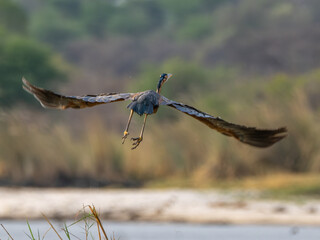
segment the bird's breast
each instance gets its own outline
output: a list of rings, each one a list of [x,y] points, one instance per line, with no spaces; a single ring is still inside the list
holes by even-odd
[[[159,106],[159,102],[160,96],[159,94],[151,90],[150,91],[146,91],[142,93],[135,97],[133,101],[128,106],[128,108],[132,109],[135,112],[140,115],[145,114],[152,114],[157,112]]]

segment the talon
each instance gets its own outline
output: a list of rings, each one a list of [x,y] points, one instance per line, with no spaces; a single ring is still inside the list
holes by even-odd
[[[133,147],[130,149],[132,150],[136,149],[142,141],[144,139],[141,137],[137,137],[139,138],[131,138],[131,140],[135,142],[132,143]]]
[[[125,131],[124,130],[124,134],[122,138],[122,143],[123,145],[126,139],[129,134],[129,132]]]

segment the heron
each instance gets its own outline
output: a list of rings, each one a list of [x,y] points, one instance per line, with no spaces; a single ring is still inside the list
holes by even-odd
[[[164,84],[166,82],[172,77],[172,74],[164,73],[160,75],[156,90],[150,90],[134,93],[105,93],[94,95],[72,96],[65,96],[52,91],[37,87],[28,82],[24,77],[22,80],[24,90],[32,94],[40,103],[45,108],[49,108],[65,110],[69,108],[80,109],[88,107],[92,107],[97,105],[120,101],[131,100],[131,103],[126,107],[130,109],[129,117],[122,139],[122,145],[129,135],[129,128],[133,114],[135,113],[141,116],[144,115],[144,120],[139,137],[131,138],[132,142],[132,149],[136,149],[143,140],[143,136],[148,115],[155,114],[160,106],[168,106],[190,116],[203,123],[209,127],[227,136],[233,137],[243,143],[253,146],[263,148],[270,146],[284,138],[287,134],[287,129],[283,127],[275,129],[258,129],[254,127],[249,127],[228,122],[219,117],[215,117],[199,110],[191,106],[171,100],[161,95],[161,91]]]

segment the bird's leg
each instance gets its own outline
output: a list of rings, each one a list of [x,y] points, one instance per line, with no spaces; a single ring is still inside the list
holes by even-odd
[[[130,139],[134,141],[133,143],[133,147],[131,148],[132,150],[137,148],[142,141],[143,139],[143,135],[146,123],[147,118],[147,114],[145,114],[144,122],[142,128],[140,135],[138,138],[132,138]]]
[[[128,121],[126,128],[124,132],[124,134],[122,138],[122,144],[124,143],[126,139],[129,134],[129,132],[128,132],[131,121],[133,114],[133,110],[131,110],[130,113]]]

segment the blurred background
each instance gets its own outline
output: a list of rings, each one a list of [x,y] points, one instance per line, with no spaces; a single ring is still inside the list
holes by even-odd
[[[191,187],[195,188],[229,186],[256,188],[284,189],[310,194],[320,194],[320,92],[320,2],[316,0],[214,0],[161,0],[157,1],[147,0],[0,0],[0,185],[5,186],[75,187]],[[33,97],[22,90],[21,83],[22,75],[33,84],[68,95],[80,95],[107,92],[134,92],[155,88],[161,72],[173,72],[173,77],[164,87],[162,94],[169,98],[190,105],[231,122],[262,128],[275,128],[286,125],[290,133],[287,138],[268,149],[257,149],[240,143],[211,130],[204,125],[172,109],[159,108],[158,114],[149,118],[143,142],[136,151],[132,151],[129,140],[122,146],[121,139],[129,113],[126,108],[127,102],[110,104],[87,109],[60,111],[43,109]],[[129,137],[138,136],[143,120],[135,115]]]

